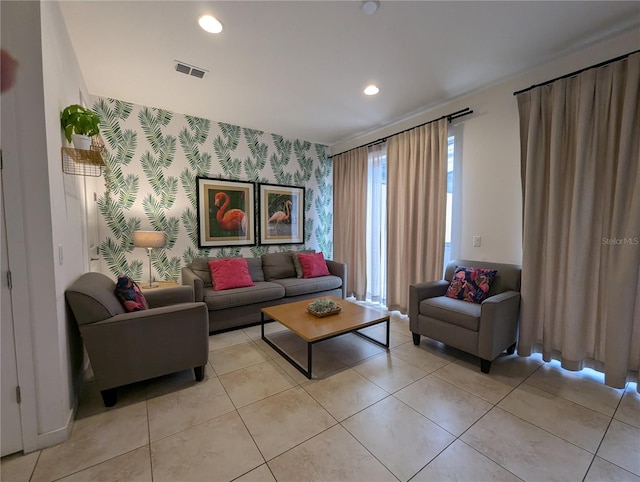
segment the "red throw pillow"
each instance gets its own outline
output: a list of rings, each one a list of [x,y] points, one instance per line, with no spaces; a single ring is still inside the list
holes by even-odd
[[[301,253],[297,254],[303,269],[303,278],[311,278],[330,275],[327,265],[322,252],[317,253],[311,253],[307,254]]]
[[[210,261],[208,262],[215,291],[227,290],[228,289],[255,286],[249,273],[248,265],[246,259],[242,258],[224,258]]]

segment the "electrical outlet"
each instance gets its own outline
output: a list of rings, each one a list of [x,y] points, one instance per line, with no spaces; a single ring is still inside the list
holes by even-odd
[[[481,236],[473,236],[473,238],[472,243],[473,247],[480,247],[481,245]]]

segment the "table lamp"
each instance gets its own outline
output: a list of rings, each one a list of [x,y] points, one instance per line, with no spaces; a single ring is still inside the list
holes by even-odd
[[[153,288],[159,285],[156,283],[152,283],[151,249],[155,248],[166,247],[166,234],[162,231],[134,231],[133,238],[134,246],[146,248],[149,260],[149,283],[141,286],[145,288]]]

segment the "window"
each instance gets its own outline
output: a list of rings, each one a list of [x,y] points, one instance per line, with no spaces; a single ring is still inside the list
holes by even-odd
[[[386,304],[386,262],[387,222],[386,155],[386,143],[370,146],[368,154],[367,218],[366,249],[367,255],[366,280],[366,300]]]
[[[459,256],[460,228],[461,228],[460,218],[461,200],[461,148],[460,144],[462,136],[458,126],[449,126],[447,166],[447,193],[446,216],[445,248],[444,253],[444,268],[448,264],[450,260],[455,259]]]

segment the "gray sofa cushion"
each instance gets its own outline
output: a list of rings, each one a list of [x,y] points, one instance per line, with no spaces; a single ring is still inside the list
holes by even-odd
[[[262,255],[262,264],[265,280],[268,281],[287,278],[296,278],[296,272],[290,252],[282,252],[278,253],[270,253]]]
[[[478,332],[481,313],[481,304],[455,299],[443,296],[433,298],[429,298],[420,302],[419,307],[420,314],[440,320],[445,319],[450,323],[473,331]]]
[[[250,275],[253,282],[264,282],[265,280],[264,273],[262,267],[262,258],[246,258]]]
[[[189,266],[195,274],[199,276],[203,281],[205,288],[213,286],[212,281],[211,275],[208,263],[209,260],[214,258],[194,258]]]
[[[209,310],[218,310],[257,303],[267,301],[279,299],[285,296],[285,289],[279,284],[266,282],[255,282],[255,286],[251,287],[230,289],[221,291],[214,291],[213,288],[205,288],[204,293],[204,300]]]
[[[283,286],[285,290],[285,296],[290,297],[340,288],[342,284],[341,278],[336,276],[331,275],[314,278],[302,279],[294,278],[273,280],[273,282]]]

